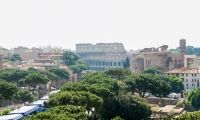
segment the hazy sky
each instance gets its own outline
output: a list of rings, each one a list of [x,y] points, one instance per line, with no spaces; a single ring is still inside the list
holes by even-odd
[[[200,47],[200,0],[186,0],[0,0],[0,46],[7,48],[11,48],[19,46],[35,47],[51,45],[54,46],[62,46],[62,48],[71,49],[75,50],[75,44],[80,43],[93,43],[93,44],[101,42],[106,43],[110,43],[114,42],[123,43],[126,50],[134,49],[138,49],[146,47],[158,47],[164,44],[169,45],[170,48],[178,47],[180,38],[185,38],[187,41],[187,45],[192,45],[196,47]]]

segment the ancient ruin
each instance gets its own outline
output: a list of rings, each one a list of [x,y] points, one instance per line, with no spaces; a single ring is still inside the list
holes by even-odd
[[[105,70],[110,68],[119,67],[123,67],[124,64],[126,59],[128,56],[126,51],[122,43],[97,43],[96,45],[88,44],[76,44],[76,54],[78,55],[86,62],[90,65],[91,70]]]
[[[143,73],[144,70],[148,68],[156,68],[164,72],[170,70],[177,68],[185,67],[184,66],[184,56],[186,53],[186,41],[185,39],[181,39],[180,42],[180,50],[179,54],[173,54],[167,50],[168,48],[167,44],[157,48],[145,48],[142,50],[141,50],[139,54],[132,54],[131,67],[132,71],[138,73]]]

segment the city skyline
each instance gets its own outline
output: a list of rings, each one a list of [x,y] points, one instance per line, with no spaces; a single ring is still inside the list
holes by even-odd
[[[162,45],[167,45],[171,48],[175,48],[179,46],[179,40],[183,38],[187,40],[187,45],[191,45],[195,47],[199,47],[196,41],[200,40],[199,30],[200,28],[200,9],[198,6],[199,1],[195,0],[191,1],[181,0],[172,1],[172,0],[165,1],[153,0],[149,1],[145,0],[141,1],[130,1],[108,0],[94,1],[90,0],[78,1],[71,1],[59,0],[61,1],[45,0],[42,1],[38,0],[30,1],[22,0],[16,1],[13,0],[9,1],[0,1],[0,12],[1,16],[0,23],[0,38],[2,47],[10,49],[19,46],[24,46],[29,48],[49,45],[54,46],[62,46],[62,48],[75,50],[75,44],[82,43],[90,43],[94,44],[102,42],[103,43],[123,43],[126,50],[134,50],[152,47],[158,47]]]

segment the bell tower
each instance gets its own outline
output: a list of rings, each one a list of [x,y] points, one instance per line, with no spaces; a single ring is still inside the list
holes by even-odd
[[[183,58],[186,53],[186,40],[184,39],[180,39],[180,49],[179,53]]]

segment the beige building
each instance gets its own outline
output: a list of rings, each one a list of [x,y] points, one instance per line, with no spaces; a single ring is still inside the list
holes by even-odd
[[[186,40],[184,39],[182,39],[179,41],[180,45],[180,53],[178,54],[173,54],[167,50],[168,48],[167,44],[157,48],[144,48],[140,53],[136,54],[132,54],[131,65],[131,70],[134,72],[139,73],[143,73],[144,70],[148,68],[156,68],[164,72],[170,70],[177,69],[175,68],[180,68],[184,66],[184,56],[186,52]]]
[[[44,68],[47,69],[51,67],[55,67],[60,65],[54,60],[50,59],[34,59],[33,62],[30,63],[31,66]]]
[[[65,52],[42,52],[44,53],[39,53],[39,57],[38,55],[39,59],[47,59],[60,60],[64,53]]]
[[[16,48],[14,48],[14,50],[13,54],[19,54],[24,61],[26,61],[34,59],[38,59],[39,52],[40,53],[44,52],[41,50],[43,49],[33,47],[33,48],[30,49],[26,47],[19,46]]]

